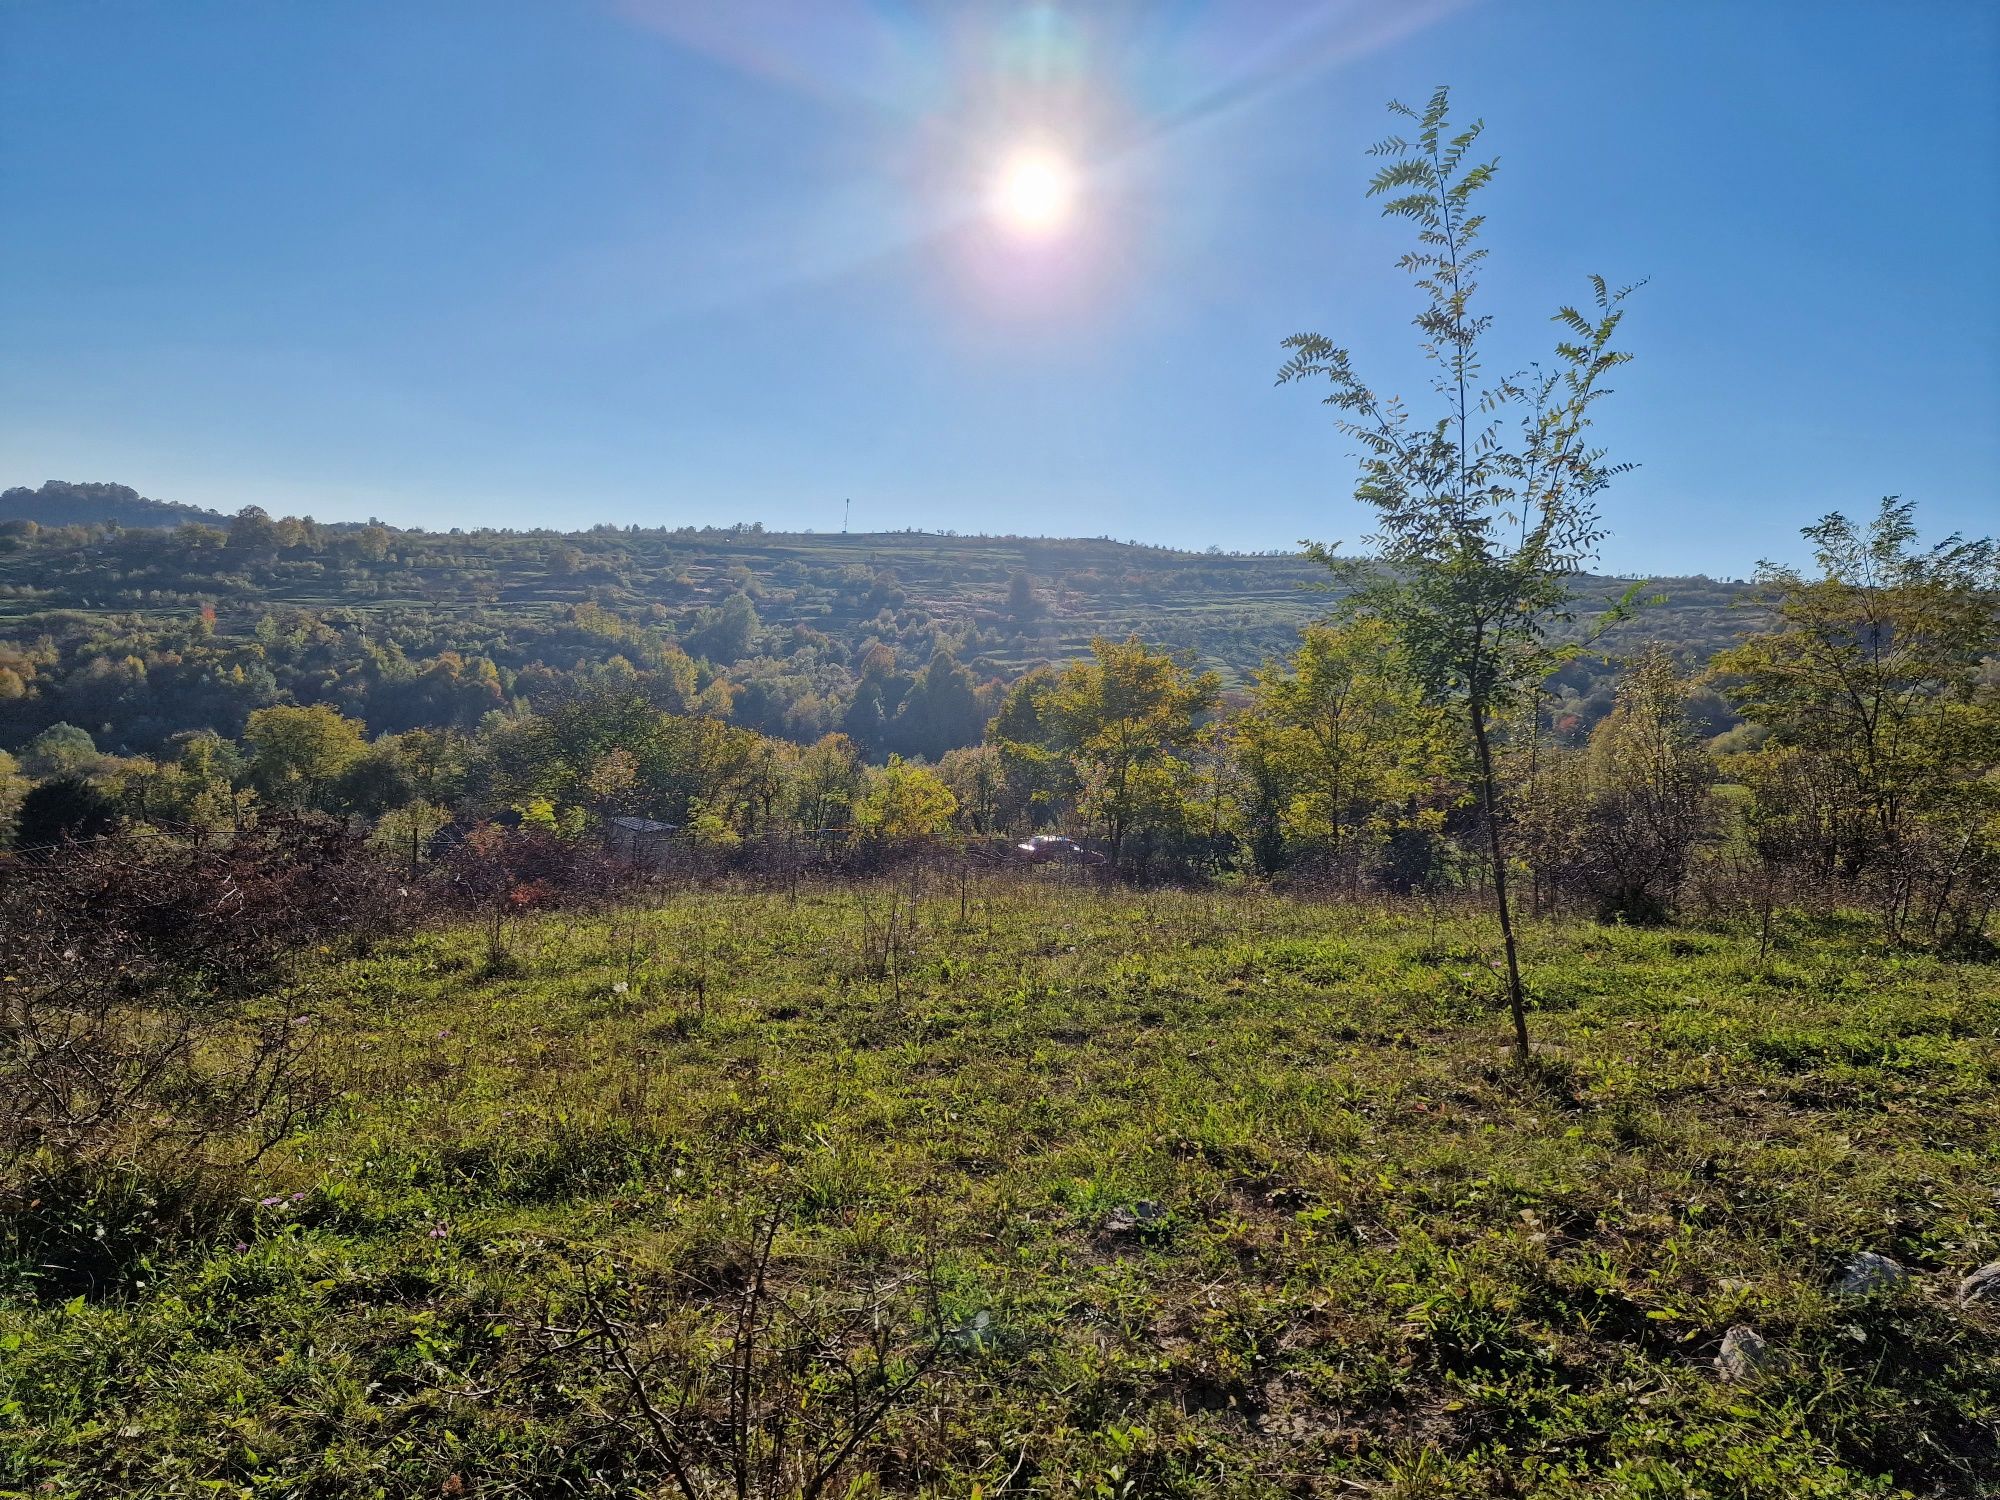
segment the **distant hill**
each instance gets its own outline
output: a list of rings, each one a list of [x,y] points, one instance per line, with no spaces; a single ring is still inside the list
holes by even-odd
[[[1242,691],[1262,665],[1296,650],[1302,628],[1338,606],[1328,571],[1299,554],[1196,553],[1115,541],[937,533],[779,534],[758,526],[441,532],[321,523],[249,510],[236,517],[144,500],[123,485],[55,485],[6,491],[0,515],[44,522],[37,535],[0,536],[0,748],[14,748],[57,721],[84,726],[110,743],[152,753],[178,733],[206,727],[235,738],[250,710],[273,701],[332,702],[379,732],[446,725],[471,730],[485,712],[599,682],[638,684],[762,732],[808,742],[839,729],[873,754],[919,752],[885,727],[940,652],[968,672],[978,701],[942,744],[972,743],[1005,686],[1038,667],[1087,655],[1093,638],[1134,636],[1217,669],[1226,691]],[[1653,580],[1665,601],[1610,629],[1551,683],[1550,720],[1574,739],[1611,709],[1617,657],[1657,640],[1694,666],[1754,626],[1742,584],[1698,577]],[[1579,578],[1578,618],[1557,633],[1580,640],[1626,580]]]
[[[129,486],[112,483],[47,480],[37,490],[22,485],[0,492],[0,522],[27,520],[46,527],[108,524],[128,528],[170,528],[191,522],[226,526],[228,517],[217,511],[144,497]]]
[[[1154,646],[1192,652],[1239,685],[1263,662],[1294,650],[1301,626],[1325,616],[1336,604],[1326,569],[1297,554],[1198,553],[1099,538],[967,536],[936,532],[784,534],[753,526],[675,529],[602,526],[567,532],[379,530],[380,551],[364,556],[360,528],[316,523],[295,544],[196,549],[141,540],[87,542],[0,558],[0,635],[28,629],[41,611],[187,611],[207,602],[240,629],[274,608],[425,616],[464,650],[485,633],[593,605],[654,626],[693,630],[697,614],[743,592],[753,601],[761,626],[829,634],[857,654],[875,640],[892,641],[920,665],[937,639],[1005,681],[1036,664],[1086,655],[1092,637],[1137,635]],[[1613,630],[1604,644],[1613,651],[1658,638],[1698,662],[1736,637],[1743,586],[1706,578],[1656,579],[1666,603]],[[139,499],[124,486],[85,487],[130,496],[157,527],[190,518],[228,530],[232,517]],[[1583,619],[1560,634],[1576,634],[1628,581],[1591,575],[1577,582]]]

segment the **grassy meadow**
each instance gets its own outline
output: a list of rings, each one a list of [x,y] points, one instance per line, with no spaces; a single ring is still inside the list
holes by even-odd
[[[2000,1303],[1957,1304],[1959,1278],[2000,1255],[2000,969],[1883,949],[1863,924],[1782,931],[1762,958],[1754,934],[1530,925],[1526,942],[1540,1056],[1530,1075],[1509,1066],[1488,927],[1448,913],[1325,904],[1252,892],[1141,892],[1073,884],[1050,878],[684,892],[592,917],[540,917],[421,934],[309,969],[270,1004],[314,1015],[330,1103],[215,1197],[178,1198],[139,1180],[98,1188],[83,1218],[28,1214],[8,1230],[0,1315],[0,1494],[285,1496],[738,1494],[725,1468],[676,1477],[647,1410],[727,1447],[730,1337],[767,1233],[773,1343],[796,1346],[753,1369],[744,1405],[834,1434],[853,1342],[874,1339],[896,1399],[827,1477],[825,1495],[1810,1497],[2000,1493]],[[1834,1290],[1849,1256],[1890,1255],[1910,1279],[1860,1297]],[[1717,1349],[1736,1324],[1766,1340],[1763,1368],[1724,1378]]]

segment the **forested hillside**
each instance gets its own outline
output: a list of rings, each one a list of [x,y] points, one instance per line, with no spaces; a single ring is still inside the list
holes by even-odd
[[[144,497],[131,487],[113,483],[77,483],[50,479],[35,490],[21,485],[0,492],[0,523],[30,521],[41,527],[109,525],[124,527],[171,527],[189,523],[227,524],[228,518],[217,511]]]
[[[1331,609],[1330,574],[1302,555],[1194,553],[1113,541],[929,534],[779,535],[755,527],[439,533],[272,517],[253,507],[230,519],[143,499],[124,486],[51,484],[8,491],[0,529],[0,748],[17,748],[58,722],[85,728],[105,751],[156,752],[192,730],[239,736],[252,710],[278,703],[329,703],[377,732],[473,727],[489,712],[548,701],[573,686],[640,685],[661,707],[702,712],[801,743],[845,731],[869,754],[936,755],[977,741],[1004,688],[1036,665],[1085,656],[1091,638],[1137,635],[1157,648],[1190,654],[1237,689],[1261,666],[1296,649],[1300,628]],[[1695,665],[1748,629],[1741,586],[1696,577],[1655,581],[1661,601],[1611,632],[1558,679],[1554,729],[1579,736],[1610,709],[1614,657],[1657,639]],[[1622,581],[1584,578],[1577,591],[1587,607],[1621,592]],[[1712,730],[1729,723],[1717,702]]]

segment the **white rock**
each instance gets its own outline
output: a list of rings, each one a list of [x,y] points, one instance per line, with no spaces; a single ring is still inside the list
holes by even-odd
[[[1737,1382],[1749,1381],[1767,1369],[1771,1364],[1774,1356],[1765,1340],[1747,1325],[1738,1324],[1731,1327],[1725,1332],[1715,1366],[1724,1379]]]
[[[1995,1261],[1982,1266],[1963,1279],[1958,1290],[1958,1300],[1962,1303],[1984,1300],[2000,1300],[2000,1261]]]
[[[1166,1210],[1154,1201],[1140,1200],[1132,1208],[1116,1207],[1107,1214],[1101,1224],[1102,1230],[1109,1235],[1128,1238],[1137,1238],[1159,1227],[1166,1218]]]
[[[1863,1251],[1855,1255],[1847,1262],[1843,1276],[1834,1289],[1838,1296],[1857,1297],[1898,1287],[1909,1281],[1910,1272],[1893,1259],[1876,1253]]]

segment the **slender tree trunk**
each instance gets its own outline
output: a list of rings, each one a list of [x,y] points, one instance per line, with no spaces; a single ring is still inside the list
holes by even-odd
[[[1482,808],[1492,855],[1495,903],[1502,935],[1508,983],[1508,998],[1515,1038],[1516,1061],[1525,1068],[1530,1060],[1530,1044],[1507,881],[1507,863],[1500,823],[1497,788],[1487,730],[1484,704],[1475,699],[1469,708],[1481,786]]]

